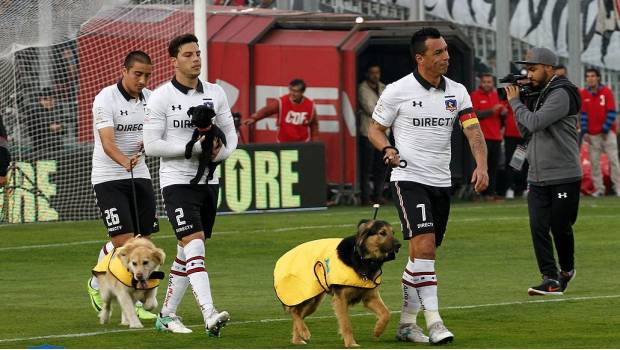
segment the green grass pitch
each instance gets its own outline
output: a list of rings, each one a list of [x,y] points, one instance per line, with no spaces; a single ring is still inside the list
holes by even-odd
[[[206,245],[206,259],[216,308],[230,311],[233,320],[223,331],[222,338],[210,338],[205,334],[200,313],[191,292],[187,292],[179,311],[194,332],[190,334],[165,334],[154,331],[154,321],[146,321],[144,330],[130,330],[120,325],[119,307],[115,305],[111,325],[100,325],[89,303],[85,286],[98,252],[106,237],[101,221],[93,221],[0,226],[0,348],[19,348],[44,344],[78,348],[289,348],[291,322],[275,297],[272,286],[272,269],[278,257],[297,244],[314,239],[351,235],[359,218],[371,216],[372,208],[336,208],[325,211],[221,216],[217,219],[214,236]],[[540,279],[532,249],[525,202],[520,200],[499,204],[453,203],[446,239],[438,252],[437,269],[439,281],[440,310],[446,324],[455,335],[454,348],[617,348],[620,343],[620,297],[618,265],[618,249],[620,245],[620,199],[582,199],[578,222],[575,226],[577,276],[564,296],[532,298],[525,291]],[[421,348],[425,346],[395,342],[394,335],[398,323],[401,297],[400,278],[406,259],[406,249],[400,252],[397,261],[386,263],[381,293],[393,315],[385,334],[377,341],[370,335],[375,318],[360,305],[350,310],[356,340],[364,348]],[[309,344],[298,348],[339,348],[343,346],[330,305],[327,299],[307,321],[312,337]],[[155,243],[164,248],[168,256],[164,269],[167,273],[175,252],[175,242],[168,221],[161,221],[162,231],[155,235]],[[400,235],[396,211],[390,204],[381,208],[380,217],[392,222]],[[160,304],[165,289],[159,288]]]

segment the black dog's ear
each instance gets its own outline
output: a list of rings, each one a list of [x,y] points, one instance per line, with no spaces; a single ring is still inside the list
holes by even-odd
[[[190,116],[192,116],[195,109],[195,107],[190,107],[187,111],[187,115]]]

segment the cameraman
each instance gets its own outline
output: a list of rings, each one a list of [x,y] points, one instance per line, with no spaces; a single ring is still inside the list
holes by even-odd
[[[527,75],[532,88],[540,93],[536,96],[528,97],[525,105],[520,99],[520,86],[512,85],[506,87],[507,97],[514,112],[516,122],[527,143],[527,159],[529,163],[528,180],[530,187],[528,202],[530,225],[535,253],[540,271],[544,276],[541,284],[528,289],[528,295],[561,295],[566,290],[568,282],[574,277],[574,242],[572,226],[577,219],[582,174],[579,159],[579,147],[577,127],[581,101],[578,88],[565,77],[555,75],[554,68],[558,63],[557,57],[551,50],[544,48],[534,48],[529,50],[524,61],[515,62],[526,65]],[[561,270],[559,274],[555,262],[550,230],[553,236]]]

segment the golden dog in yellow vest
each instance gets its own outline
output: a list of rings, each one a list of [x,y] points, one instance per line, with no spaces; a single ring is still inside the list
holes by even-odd
[[[382,334],[390,319],[390,313],[381,298],[377,287],[381,282],[381,266],[386,261],[393,260],[401,245],[395,237],[391,225],[385,221],[375,220],[363,220],[358,224],[358,234],[342,239],[321,239],[302,244],[285,253],[277,262],[274,271],[274,286],[277,296],[293,319],[292,344],[305,344],[310,338],[310,333],[303,319],[315,311],[326,293],[332,295],[332,304],[338,320],[340,334],[342,335],[346,347],[358,346],[353,336],[348,311],[349,306],[362,301],[366,307],[375,313],[378,318],[374,328],[373,336],[378,337]]]
[[[166,258],[163,250],[155,246],[150,240],[138,236],[129,240],[121,247],[112,251],[100,262],[96,265],[92,272],[98,278],[100,285],[100,291],[103,302],[103,307],[99,314],[101,324],[109,323],[111,311],[111,301],[113,297],[117,299],[121,308],[122,314],[121,324],[127,325],[131,328],[144,328],[135,311],[135,302],[141,300],[146,311],[156,309],[158,304],[156,299],[157,291],[160,281],[164,276],[163,272],[157,271]]]

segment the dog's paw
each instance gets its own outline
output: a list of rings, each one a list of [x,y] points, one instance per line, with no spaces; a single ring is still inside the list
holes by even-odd
[[[99,314],[100,325],[101,324],[105,324],[109,323],[110,315],[110,313],[102,311]]]
[[[305,341],[301,339],[294,339],[290,342],[293,344],[298,345],[305,345],[307,344],[306,341]]]
[[[354,342],[354,343],[347,345],[346,343],[345,346],[347,348],[355,348],[360,347],[360,345]]]
[[[136,329],[144,328],[144,326],[139,322],[137,323],[131,324],[130,323],[129,328]]]

